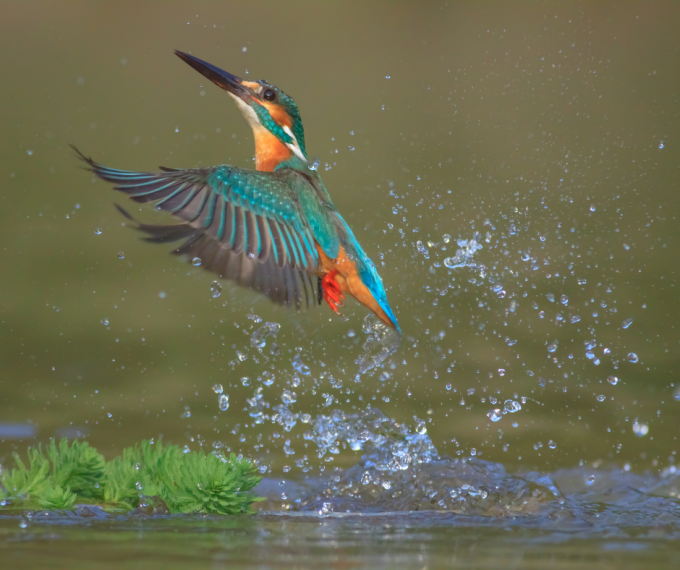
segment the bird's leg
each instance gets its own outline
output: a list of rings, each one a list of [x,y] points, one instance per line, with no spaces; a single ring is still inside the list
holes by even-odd
[[[323,277],[321,282],[323,294],[325,300],[329,306],[336,314],[340,314],[338,310],[338,305],[342,305],[344,302],[344,298],[339,283],[334,279],[338,272],[337,270],[332,270]]]

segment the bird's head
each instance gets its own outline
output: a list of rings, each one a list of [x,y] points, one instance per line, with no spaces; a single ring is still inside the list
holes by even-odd
[[[307,158],[304,137],[304,130],[297,106],[292,98],[276,87],[263,80],[257,81],[246,81],[193,56],[179,51],[175,51],[177,56],[227,92],[234,100],[253,130],[256,144],[256,166],[258,170],[272,170],[281,162],[296,156],[306,162]]]

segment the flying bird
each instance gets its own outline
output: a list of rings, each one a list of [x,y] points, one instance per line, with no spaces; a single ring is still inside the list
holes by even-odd
[[[334,205],[314,164],[310,163],[306,149],[303,126],[297,106],[291,97],[266,81],[246,81],[182,51],[175,51],[177,56],[228,93],[252,128],[255,139],[255,170],[226,165],[192,169],[161,168],[161,172],[141,173],[105,167],[75,150],[99,178],[115,184],[115,188],[138,202],[154,202],[157,208],[168,211],[182,222],[169,225],[154,225],[136,222],[137,228],[148,235],[147,241],[158,242],[184,241],[173,253],[199,259],[202,267],[240,285],[261,292],[278,304],[300,307],[320,304],[323,299],[336,314],[348,294],[371,310],[381,321],[400,332],[399,325],[388,303],[382,281],[375,267]],[[128,220],[133,218],[119,207]]]

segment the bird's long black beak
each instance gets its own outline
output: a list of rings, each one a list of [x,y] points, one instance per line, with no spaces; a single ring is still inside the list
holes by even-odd
[[[223,89],[244,100],[249,93],[249,89],[242,85],[242,80],[238,77],[223,70],[189,54],[175,50],[175,54],[186,63],[209,79],[214,83]]]

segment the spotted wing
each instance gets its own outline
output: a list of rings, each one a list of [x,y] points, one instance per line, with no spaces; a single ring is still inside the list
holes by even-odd
[[[158,242],[185,240],[173,253],[200,259],[202,267],[238,284],[261,292],[279,304],[302,306],[321,302],[315,272],[318,265],[318,255],[312,233],[301,212],[295,196],[277,174],[253,171],[227,166],[185,170],[164,169],[157,173],[139,173],[108,168],[78,153],[98,177],[115,184],[115,189],[125,193],[138,202],[155,202],[156,208],[167,210],[184,222],[172,225],[154,225],[137,223],[138,228],[149,235],[147,241]]]

